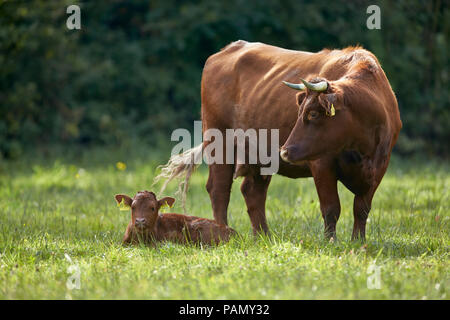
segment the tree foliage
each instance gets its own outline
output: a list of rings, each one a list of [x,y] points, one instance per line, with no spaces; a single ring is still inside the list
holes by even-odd
[[[265,1],[231,0],[227,1],[125,0],[103,1],[3,1],[0,6],[0,153],[7,157],[16,157],[27,148],[42,147],[54,144],[68,145],[125,145],[137,140],[151,144],[169,139],[171,130],[178,127],[192,127],[192,121],[200,118],[200,84],[202,68],[207,57],[233,41],[240,39],[263,42],[287,48],[310,51],[360,44],[378,57],[397,95],[404,127],[396,150],[402,154],[419,153],[448,155],[449,128],[448,51],[450,9],[445,1],[338,1],[309,1],[291,0]],[[81,30],[68,30],[66,26],[66,7],[77,3],[81,8]],[[370,30],[366,28],[367,6],[377,4],[381,9],[381,30]]]

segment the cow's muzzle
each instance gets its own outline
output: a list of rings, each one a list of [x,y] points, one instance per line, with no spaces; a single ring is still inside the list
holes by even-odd
[[[301,156],[300,148],[298,146],[294,145],[290,145],[288,146],[283,146],[280,150],[280,157],[281,157],[283,161],[294,164],[302,161],[303,160]]]
[[[280,155],[283,160],[287,162],[289,162],[288,159],[288,150],[286,148],[282,148],[280,151]]]

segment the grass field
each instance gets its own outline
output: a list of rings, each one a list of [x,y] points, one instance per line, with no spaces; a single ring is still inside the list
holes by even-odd
[[[323,225],[313,181],[309,179],[292,180],[275,175],[269,189],[267,215],[272,237],[253,237],[244,202],[239,190],[240,181],[235,181],[229,211],[229,224],[242,235],[227,244],[212,248],[188,247],[171,243],[163,244],[156,249],[144,247],[122,247],[120,242],[129,219],[129,213],[118,210],[113,197],[115,193],[134,194],[137,190],[149,189],[155,173],[156,162],[141,158],[128,159],[122,155],[111,153],[98,160],[87,155],[76,161],[32,160],[0,164],[0,299],[449,299],[449,271],[450,220],[449,200],[450,172],[446,163],[394,159],[375,197],[367,228],[367,241],[365,245],[350,241],[353,221],[352,194],[340,185],[342,212],[337,228],[338,240],[330,244],[323,239]],[[211,218],[210,200],[205,188],[207,168],[203,166],[192,177],[187,206],[190,214]],[[66,285],[68,278],[77,274],[70,265],[78,265],[80,272],[80,289],[69,290]],[[381,281],[381,289],[368,289],[368,283],[378,274]],[[173,183],[165,195],[172,195],[177,186]],[[119,170],[115,164],[120,161],[127,165]],[[173,212],[181,211],[179,205],[174,205]]]

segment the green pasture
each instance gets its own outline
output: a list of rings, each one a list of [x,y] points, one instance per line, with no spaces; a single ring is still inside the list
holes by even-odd
[[[115,193],[133,194],[138,190],[149,189],[161,158],[143,157],[131,158],[124,154],[110,152],[99,157],[95,153],[78,157],[76,161],[66,161],[62,158],[32,159],[0,163],[0,299],[449,299],[449,259],[450,229],[449,198],[450,176],[448,165],[443,162],[394,159],[375,197],[367,228],[366,244],[350,241],[353,222],[352,194],[340,184],[342,210],[337,229],[337,241],[330,243],[323,239],[323,224],[312,178],[293,180],[275,175],[269,189],[267,204],[267,217],[272,237],[254,237],[239,186],[241,179],[234,182],[229,212],[229,223],[241,235],[228,243],[217,247],[199,247],[165,243],[156,248],[121,246],[121,239],[129,219],[129,213],[118,209],[113,197]],[[212,218],[209,196],[206,191],[207,168],[204,164],[192,177],[187,203],[188,212],[193,215]],[[68,289],[67,283],[75,274],[74,264],[79,268],[80,289]],[[178,186],[173,182],[164,195],[173,195]],[[379,289],[369,287],[379,279]],[[181,212],[179,203],[170,211]]]

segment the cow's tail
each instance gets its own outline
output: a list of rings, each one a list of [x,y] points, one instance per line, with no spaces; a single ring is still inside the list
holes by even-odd
[[[180,181],[178,190],[175,194],[181,196],[181,204],[184,211],[186,212],[185,205],[190,176],[191,176],[193,172],[201,163],[203,147],[203,143],[180,154],[171,156],[168,162],[164,165],[157,167],[161,169],[161,173],[157,176],[155,178],[152,186],[164,179],[164,182],[158,195],[161,196],[168,184],[174,179],[184,179]]]

